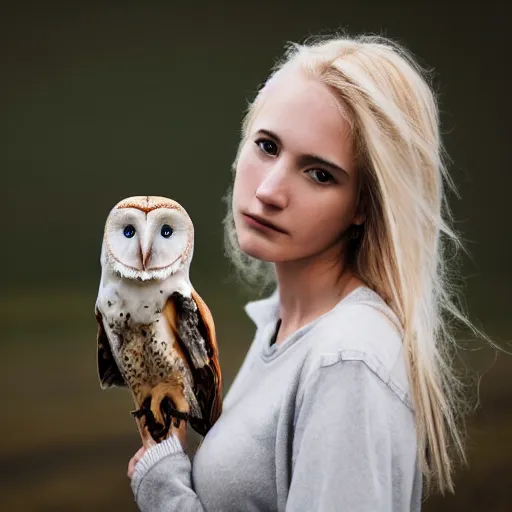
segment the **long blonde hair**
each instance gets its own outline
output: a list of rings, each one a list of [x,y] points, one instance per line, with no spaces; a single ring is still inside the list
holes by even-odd
[[[364,231],[353,247],[353,266],[363,281],[383,298],[398,316],[404,329],[403,340],[414,402],[420,466],[429,489],[432,483],[443,492],[447,489],[453,491],[453,450],[465,460],[463,438],[462,387],[452,367],[455,339],[448,329],[450,319],[455,319],[475,330],[455,300],[448,273],[449,247],[461,248],[459,238],[450,226],[452,219],[446,200],[446,190],[454,187],[446,171],[439,131],[438,110],[435,97],[426,77],[426,73],[402,46],[386,38],[375,36],[363,36],[356,38],[337,37],[289,46],[283,60],[276,65],[274,73],[286,66],[297,65],[303,72],[328,86],[348,112],[363,185],[362,193],[366,214]],[[245,277],[266,284],[275,282],[273,266],[249,257],[241,252],[237,242],[231,207],[231,189],[227,196],[228,209],[225,221],[225,245],[227,254]],[[245,116],[239,152],[245,141],[259,105],[258,95]]]

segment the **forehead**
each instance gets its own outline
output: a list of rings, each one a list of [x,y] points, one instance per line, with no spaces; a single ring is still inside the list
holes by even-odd
[[[309,77],[299,69],[295,68],[288,69],[284,68],[269,80],[260,94],[260,105],[253,121],[251,131],[266,130],[276,133],[287,147],[293,151],[334,159],[348,167],[352,158],[352,147],[350,133],[350,124],[342,104],[328,87],[317,79]]]

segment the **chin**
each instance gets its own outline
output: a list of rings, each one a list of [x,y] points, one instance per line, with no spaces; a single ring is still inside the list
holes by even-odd
[[[268,262],[273,262],[282,261],[284,255],[282,249],[276,244],[268,240],[261,239],[258,235],[248,234],[245,233],[238,237],[240,249],[244,253],[251,257]]]

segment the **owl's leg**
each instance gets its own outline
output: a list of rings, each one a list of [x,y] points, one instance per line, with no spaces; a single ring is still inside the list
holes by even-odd
[[[169,379],[168,381],[157,384],[151,391],[151,410],[157,422],[163,425],[166,430],[173,426],[179,429],[181,420],[187,421],[189,413],[189,405],[184,396],[184,385],[181,379]]]
[[[153,439],[158,442],[168,437],[169,431],[174,427],[181,431],[180,424],[182,419],[184,422],[183,427],[186,429],[186,421],[188,420],[189,406],[184,396],[183,390],[184,390],[183,382],[175,378],[171,378],[166,382],[162,382],[153,387],[150,392],[143,400],[140,409],[132,413],[137,419],[146,418],[143,427],[145,427]]]

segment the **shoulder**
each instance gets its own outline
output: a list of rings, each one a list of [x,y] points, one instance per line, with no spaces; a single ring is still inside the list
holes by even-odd
[[[396,395],[408,408],[412,409],[412,404],[406,366],[402,332],[398,320],[392,311],[376,293],[364,287],[349,296],[349,300],[343,301],[317,323],[311,333],[313,340],[308,357],[307,372],[309,376],[323,368],[350,362],[359,362],[368,371],[372,373]]]

